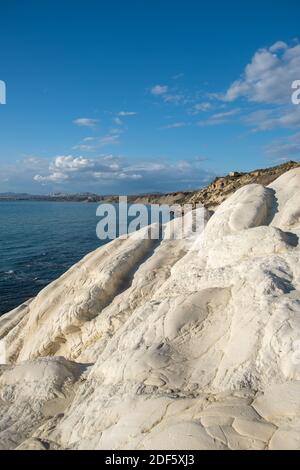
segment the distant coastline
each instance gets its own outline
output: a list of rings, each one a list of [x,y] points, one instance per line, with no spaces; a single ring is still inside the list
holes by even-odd
[[[103,196],[96,194],[90,193],[60,194],[38,195],[15,193],[0,193],[0,201],[35,201],[42,202],[40,201],[55,202],[116,202],[119,196],[115,195],[107,195]],[[137,195],[131,195],[127,196],[130,202],[138,200],[143,200],[146,198],[163,198],[167,196],[173,196],[180,194],[188,195],[196,193],[196,191],[185,191],[183,192],[178,192],[163,194],[165,193],[153,193]]]

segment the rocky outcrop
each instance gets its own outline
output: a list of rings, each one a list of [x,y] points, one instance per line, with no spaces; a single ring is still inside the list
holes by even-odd
[[[7,363],[0,368],[0,448],[38,449],[300,449],[300,403],[300,167],[285,173],[270,185],[256,183],[241,187],[215,210],[213,216],[205,209],[199,209],[207,222],[202,232],[190,233],[183,239],[148,240],[145,236],[149,227],[125,239],[118,239],[90,254],[32,300],[0,318],[0,336],[6,347]],[[164,227],[165,234],[175,231],[179,218]]]
[[[280,176],[291,169],[299,167],[300,164],[296,162],[291,161],[274,167],[263,169],[259,169],[247,173],[231,172],[226,176],[218,177],[209,185],[205,188],[192,194],[188,201],[194,205],[199,203],[205,205],[206,207],[213,208],[224,201],[238,189],[246,185],[253,184],[260,184],[265,186],[271,183]]]
[[[291,161],[274,167],[263,169],[258,169],[250,172],[244,173],[233,171],[226,176],[216,177],[214,181],[204,188],[199,190],[188,192],[179,192],[161,195],[135,196],[130,196],[130,202],[164,204],[190,204],[195,208],[197,204],[201,204],[210,209],[213,209],[224,201],[238,189],[249,184],[260,184],[265,186],[271,183],[280,176],[291,169],[300,167],[300,163]],[[117,203],[117,196],[113,201]]]

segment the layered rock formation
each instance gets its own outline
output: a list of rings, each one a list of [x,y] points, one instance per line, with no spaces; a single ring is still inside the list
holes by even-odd
[[[204,209],[199,209],[207,222],[204,231],[186,235],[183,239],[148,240],[143,236],[150,228],[137,232],[126,239],[118,239],[90,254],[37,296],[0,319],[0,337],[6,349],[6,363],[0,368],[0,449],[265,449],[300,448],[300,206],[300,168],[289,171],[268,186],[250,184],[239,189],[216,209],[212,216]],[[176,230],[179,219],[164,227],[165,235]]]
[[[271,184],[273,181],[286,172],[300,166],[299,162],[290,161],[273,167],[262,169],[257,169],[246,173],[232,172],[225,176],[217,177],[207,186],[199,190],[188,192],[178,192],[166,194],[151,194],[144,196],[130,196],[128,200],[135,203],[137,202],[146,204],[150,203],[155,204],[191,204],[194,208],[198,204],[203,204],[206,208],[213,209],[224,201],[238,189],[246,185],[255,183],[265,185]],[[118,202],[118,197],[113,197],[108,199],[114,202]]]
[[[265,185],[271,184],[273,181],[286,172],[300,166],[300,164],[291,160],[290,162],[264,169],[258,169],[247,173],[231,172],[227,176],[218,177],[210,184],[206,187],[189,195],[186,195],[183,201],[195,205],[200,203],[209,208],[214,208],[224,201],[238,189],[246,185],[255,183]]]

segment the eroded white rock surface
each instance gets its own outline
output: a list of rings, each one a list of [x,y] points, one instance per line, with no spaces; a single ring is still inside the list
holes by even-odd
[[[203,231],[181,240],[144,240],[138,232],[126,240],[118,239],[90,254],[32,300],[0,318],[0,337],[6,344],[7,362],[0,370],[0,448],[39,449],[261,449],[300,448],[300,184],[300,169],[294,169],[283,175],[268,187],[254,184],[242,188],[217,208]]]

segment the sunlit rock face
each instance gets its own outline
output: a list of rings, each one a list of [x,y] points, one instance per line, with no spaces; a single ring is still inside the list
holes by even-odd
[[[178,240],[147,240],[138,232],[125,240],[118,239],[90,254],[33,299],[0,319],[0,336],[6,347],[6,364],[0,368],[0,448],[43,449],[300,449],[300,203],[300,168],[285,173],[269,186],[251,184],[240,189],[218,207],[212,216],[202,208],[206,225],[204,229]],[[175,224],[165,227],[165,234],[177,229]]]

